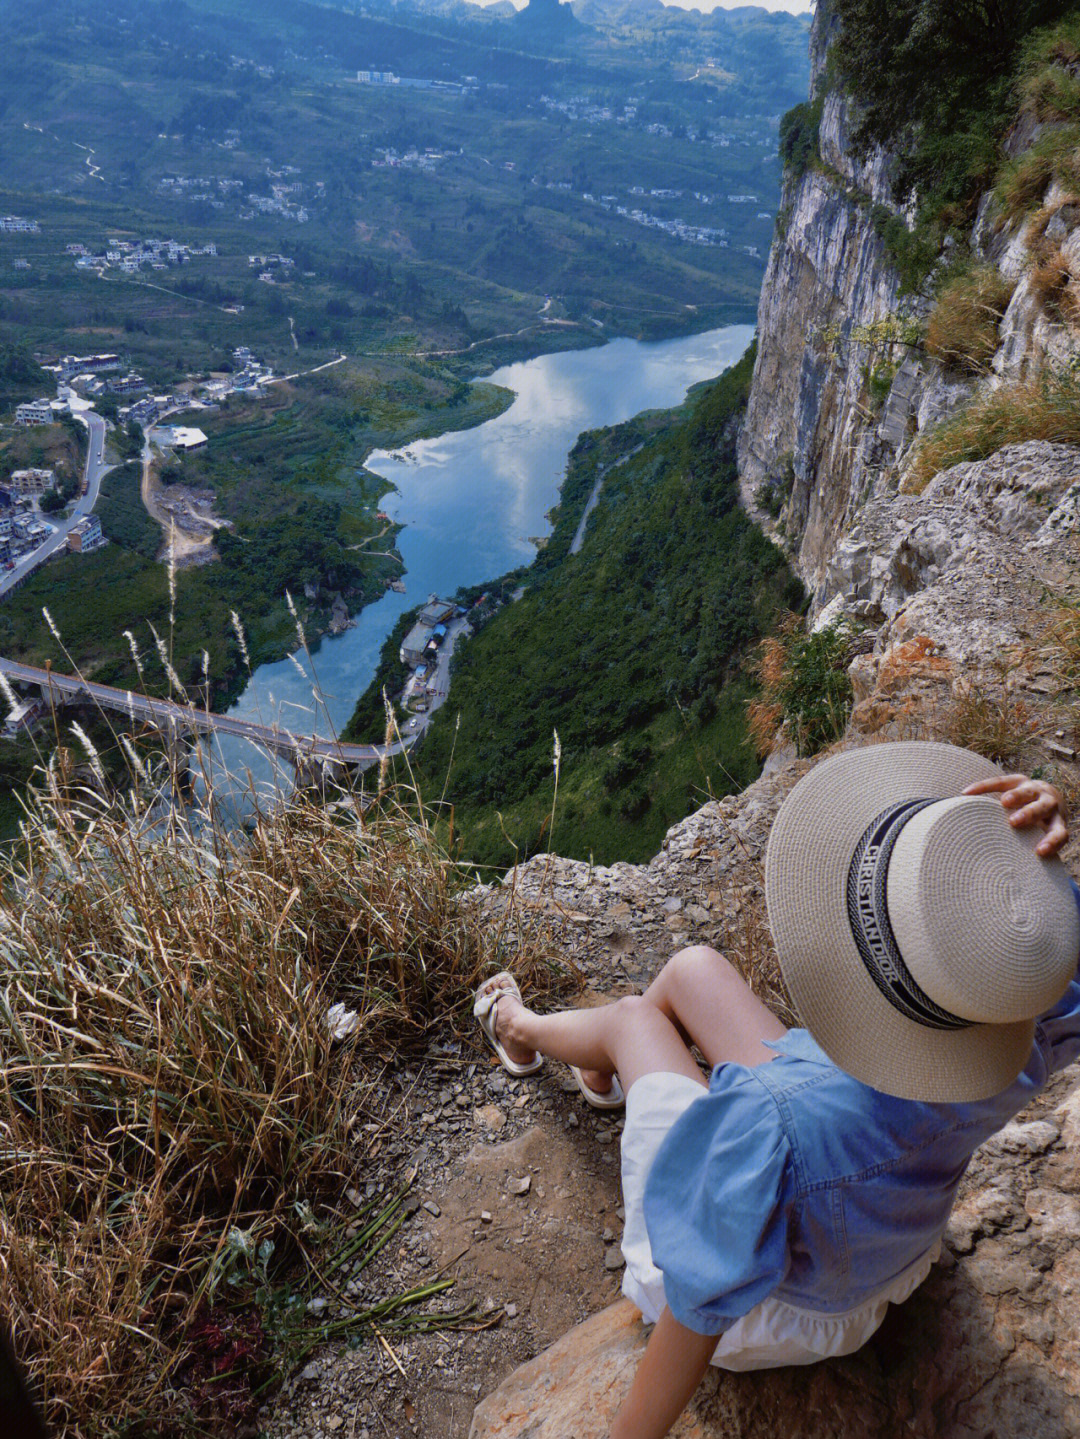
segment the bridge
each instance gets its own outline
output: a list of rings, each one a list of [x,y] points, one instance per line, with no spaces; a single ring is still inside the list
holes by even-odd
[[[406,747],[400,741],[387,745],[354,744],[315,736],[298,736],[281,727],[214,713],[196,706],[160,699],[40,668],[0,657],[0,670],[10,683],[37,689],[51,708],[71,704],[89,705],[141,721],[178,740],[192,735],[222,734],[248,740],[290,761],[300,769],[319,761],[327,768],[338,764],[348,769],[362,769]]]

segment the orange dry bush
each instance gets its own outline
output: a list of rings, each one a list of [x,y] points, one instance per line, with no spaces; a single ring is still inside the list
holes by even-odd
[[[775,747],[777,734],[783,721],[782,707],[777,703],[756,699],[750,702],[747,708],[747,720],[749,733],[758,757],[763,759],[769,755]]]
[[[761,756],[770,753],[780,730],[802,756],[812,754],[841,736],[851,707],[852,695],[847,669],[850,657],[847,627],[832,626],[814,633],[807,633],[803,618],[791,613],[780,622],[777,633],[762,642],[751,670],[761,687],[761,694],[747,706],[748,727]]]
[[[1073,278],[1068,258],[1060,248],[1054,247],[1031,269],[1029,282],[1031,291],[1046,310],[1061,314],[1063,297]]]
[[[772,752],[783,720],[783,709],[778,696],[784,682],[787,663],[787,650],[783,639],[777,634],[763,640],[759,646],[752,667],[752,674],[761,687],[762,695],[749,702],[747,709],[748,728],[758,756],[762,759]],[[780,622],[779,631],[786,639],[793,631],[793,619],[799,627],[802,623],[793,616],[787,616]]]

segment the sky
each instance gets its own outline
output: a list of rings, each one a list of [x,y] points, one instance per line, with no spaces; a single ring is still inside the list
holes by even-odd
[[[686,9],[697,9],[707,13],[717,8],[729,9],[741,8],[749,4],[771,11],[785,11],[795,14],[809,14],[812,10],[813,0],[662,0],[666,4],[676,5]],[[485,4],[493,3],[493,0],[472,0],[472,3]],[[514,0],[515,4],[520,10],[527,0]]]
[[[781,10],[796,14],[809,14],[812,9],[812,0],[664,0],[664,4],[677,4],[684,8],[693,8],[708,12],[718,8],[728,9],[739,8],[748,4],[771,11]]]

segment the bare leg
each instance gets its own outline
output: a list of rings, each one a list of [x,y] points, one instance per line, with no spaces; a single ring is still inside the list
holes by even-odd
[[[772,1058],[772,1052],[764,1047],[763,1041],[776,1041],[788,1031],[748,986],[731,964],[717,951],[703,944],[681,950],[669,960],[643,997],[662,1011],[700,1051],[711,1068],[720,1062],[736,1062],[751,1068]]]
[[[581,1068],[589,1081],[602,1090],[610,1086],[610,1075],[617,1070],[625,1091],[643,1074],[658,1071],[680,1073],[704,1083],[703,1077],[674,1023],[643,997],[631,996],[597,1008],[565,1011],[551,1015],[537,1015],[509,994],[501,996],[496,1009],[496,1032],[512,1058],[526,1061],[537,1050],[550,1057]]]
[[[726,959],[707,946],[692,946],[675,954],[642,998],[631,997],[595,1009],[566,1011],[553,1015],[536,1015],[510,996],[502,996],[496,1010],[497,1033],[513,1059],[525,1062],[537,1051],[581,1068],[589,1085],[602,1093],[610,1087],[610,1074],[617,1070],[625,1090],[642,1074],[661,1070],[702,1078],[687,1045],[694,1043],[711,1066],[726,1060],[752,1066],[772,1058],[762,1041],[779,1039],[787,1030],[752,992]]]

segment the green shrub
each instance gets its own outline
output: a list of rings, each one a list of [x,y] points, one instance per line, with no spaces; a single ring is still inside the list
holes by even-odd
[[[1037,33],[1025,44],[1018,89],[1024,111],[1040,123],[1080,120],[1080,75],[1077,68],[1080,63],[1080,15],[1073,15],[1052,28]]]
[[[1015,116],[1018,72],[1031,64],[1037,30],[1060,17],[1060,5],[1053,0],[1019,0],[1010,4],[956,4],[954,0],[898,0],[883,6],[879,0],[832,0],[840,27],[829,56],[859,106],[852,137],[856,150],[866,154],[874,144],[885,144],[897,157],[894,178],[896,196],[905,198],[916,191],[918,203],[913,231],[889,211],[875,223],[909,290],[922,288],[949,233],[962,241],[969,229],[979,197],[993,181],[999,164],[1001,142]]]
[[[810,756],[842,736],[854,697],[848,671],[850,633],[845,625],[833,625],[814,633],[807,633],[803,619],[790,614],[774,634],[763,641],[754,666],[761,691],[748,707],[749,727],[761,753],[769,753],[780,728],[801,756]]]
[[[823,96],[816,100],[805,102],[792,108],[781,118],[779,130],[779,152],[784,166],[796,177],[801,176],[820,155],[819,144],[820,128],[823,106]]]

